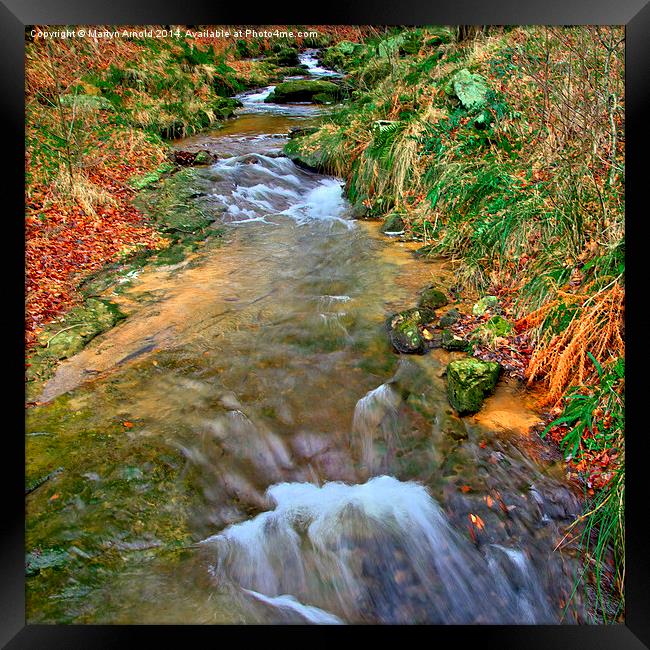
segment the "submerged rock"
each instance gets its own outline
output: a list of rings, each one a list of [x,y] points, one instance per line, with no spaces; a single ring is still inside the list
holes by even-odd
[[[428,309],[432,311],[448,304],[448,297],[435,285],[430,285],[422,291],[418,303],[418,307]]]
[[[389,333],[390,342],[397,351],[401,353],[423,353],[426,346],[425,340],[420,331],[419,326],[431,320],[435,316],[430,310],[418,308],[413,308],[396,314],[389,318],[387,322]]]
[[[387,234],[396,234],[404,232],[405,225],[401,215],[397,213],[392,213],[385,218],[383,223],[380,229],[382,233]]]
[[[481,407],[484,399],[496,386],[501,366],[495,362],[486,362],[469,356],[469,358],[453,361],[447,366],[448,396],[450,404],[461,414],[476,413]]]
[[[337,100],[339,93],[339,89],[337,85],[331,82],[319,80],[298,80],[284,82],[277,85],[274,90],[264,101],[268,103],[288,103],[301,102],[324,103]]]

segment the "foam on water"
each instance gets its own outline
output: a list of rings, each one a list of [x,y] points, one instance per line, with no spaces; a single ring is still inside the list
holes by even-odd
[[[311,221],[322,221],[341,222],[348,228],[354,228],[354,221],[344,218],[348,208],[341,183],[338,179],[313,174],[299,169],[287,158],[254,153],[220,160],[204,173],[216,183],[208,196],[222,204],[225,209],[224,215],[234,217],[229,223],[263,222],[270,223],[268,216],[281,215],[289,217],[301,224]]]
[[[298,55],[300,63],[306,65],[308,73],[312,76],[321,77],[340,77],[340,74],[332,70],[320,66],[317,57],[316,58],[317,50],[315,49],[308,49]]]
[[[267,489],[267,497],[276,507],[250,520],[231,526],[202,543],[214,545],[216,555],[215,576],[262,596],[266,603],[277,607],[314,608],[349,622],[407,623],[412,622],[449,623],[530,623],[551,622],[538,581],[518,550],[504,548],[500,562],[485,556],[452,528],[443,512],[424,486],[414,482],[402,482],[391,476],[378,476],[363,484],[327,483],[320,487],[310,483],[279,483]]]

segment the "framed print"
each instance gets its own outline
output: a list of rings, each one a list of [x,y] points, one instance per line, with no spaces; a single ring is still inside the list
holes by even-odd
[[[200,4],[186,7],[16,3],[3,1],[6,158],[26,160],[7,192],[17,203],[5,220],[15,282],[7,282],[18,344],[7,347],[25,391],[11,403],[18,424],[7,428],[6,499],[2,641],[9,648],[136,647],[156,635],[185,644],[189,634],[211,642],[215,638],[356,628],[408,631],[430,625],[451,641],[551,647],[648,647],[648,564],[642,531],[648,498],[643,469],[647,451],[642,422],[644,299],[642,188],[650,11],[641,0],[614,7],[575,1],[559,6],[416,5],[253,10]]]

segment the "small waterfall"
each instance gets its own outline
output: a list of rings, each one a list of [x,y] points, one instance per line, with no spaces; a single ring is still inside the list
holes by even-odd
[[[308,49],[299,54],[299,62],[302,64],[307,66],[307,73],[312,76],[319,77],[340,77],[340,74],[332,70],[327,69],[319,65],[317,54],[318,50],[314,49]]]
[[[344,197],[341,183],[338,179],[314,175],[299,169],[287,158],[253,153],[219,160],[205,173],[214,181],[209,195],[212,200],[221,203],[224,209],[223,215],[231,223],[263,222],[273,224],[272,217],[279,215],[288,217],[300,224],[316,220],[324,222],[343,223],[349,230],[355,227],[355,222],[345,217],[349,207]]]
[[[310,483],[280,483],[269,488],[266,495],[275,508],[245,522],[237,524],[202,542],[216,552],[214,574],[221,583],[237,586],[251,597],[285,613],[288,608],[303,622],[330,623],[337,621],[387,623],[553,623],[547,611],[539,582],[522,554],[515,549],[499,548],[500,561],[484,557],[476,547],[453,530],[441,509],[423,486],[413,482],[402,482],[390,476],[379,476],[357,486],[332,481],[319,487]]]
[[[398,410],[402,400],[400,396],[390,383],[385,383],[370,391],[358,401],[354,411],[352,431],[360,437],[361,459],[367,470],[371,475],[381,471],[382,459],[377,452],[375,443],[379,440],[386,446],[386,453],[381,455],[387,457],[394,445],[399,428]]]

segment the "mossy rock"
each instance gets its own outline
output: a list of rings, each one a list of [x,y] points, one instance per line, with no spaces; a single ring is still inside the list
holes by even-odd
[[[214,220],[207,193],[210,188],[210,181],[200,175],[197,168],[187,167],[167,178],[160,186],[140,192],[134,200],[136,206],[140,209],[150,218],[155,220],[163,231],[173,233],[183,233],[187,234],[203,232]]]
[[[242,102],[236,98],[230,97],[219,97],[211,104],[210,108],[217,117],[224,119],[235,115],[235,109],[242,106]]]
[[[387,234],[401,234],[405,228],[405,224],[401,215],[397,213],[392,213],[385,218],[383,223],[380,229],[382,233]]]
[[[334,46],[327,48],[323,54],[322,59],[322,64],[326,67],[341,71],[348,71],[358,64],[356,60],[364,49],[364,45],[347,41],[341,41]]]
[[[476,316],[481,316],[485,314],[490,311],[494,311],[499,305],[499,299],[495,296],[489,295],[482,298],[473,306],[472,313]]]
[[[450,403],[459,414],[470,414],[479,411],[486,396],[494,390],[500,373],[500,365],[495,362],[486,362],[469,356],[469,358],[453,361],[447,366],[447,376],[448,398]]]
[[[448,304],[448,297],[435,285],[430,285],[422,291],[418,304],[419,307],[425,308],[433,311],[438,308]]]
[[[209,152],[205,151],[198,151],[194,159],[194,163],[198,165],[207,165],[211,164],[215,161],[215,157],[210,154]]]
[[[472,333],[470,338],[473,344],[477,344],[490,345],[494,343],[495,339],[505,337],[514,331],[512,324],[500,315],[495,315],[483,324],[476,328]]]
[[[389,331],[389,339],[394,348],[400,353],[415,354],[424,352],[426,348],[425,340],[421,334],[419,326],[431,320],[434,316],[433,312],[425,309],[413,308],[396,314],[390,317],[387,321],[387,327]]]
[[[449,330],[446,329],[442,331],[441,343],[441,347],[450,351],[466,351],[468,347],[468,343],[465,339],[454,334]]]
[[[356,219],[363,219],[369,216],[370,209],[361,201],[356,201],[352,207],[352,217]]]
[[[298,136],[290,139],[284,148],[284,152],[290,160],[291,160],[297,165],[313,171],[323,171],[327,158],[324,150],[317,146],[311,144],[310,136]]]
[[[40,336],[39,341],[43,347],[35,353],[37,357],[48,357],[60,360],[69,358],[80,351],[90,340],[100,333],[111,328],[120,320],[126,317],[117,306],[109,301],[96,298],[88,298],[84,304],[71,310],[63,321],[53,324]]]
[[[448,328],[459,320],[461,316],[460,312],[456,309],[452,308],[444,314],[441,317],[438,322],[438,326],[441,328]]]
[[[274,90],[265,100],[265,102],[272,103],[281,103],[312,102],[317,101],[314,96],[338,97],[339,89],[337,85],[331,82],[319,80],[296,80],[281,83],[276,86]]]
[[[336,102],[336,95],[329,93],[319,93],[314,95],[312,99],[313,103],[318,104],[330,104]]]
[[[288,66],[297,66],[299,63],[299,58],[296,50],[288,47],[284,47],[276,53],[267,58],[268,61],[276,65],[285,67]]]
[[[315,133],[320,129],[316,126],[310,126],[308,127],[293,127],[289,129],[288,134],[289,139],[311,135]]]
[[[452,83],[454,91],[464,108],[471,110],[482,108],[486,103],[488,88],[485,78],[480,75],[471,73],[466,69],[462,69],[453,76]]]

